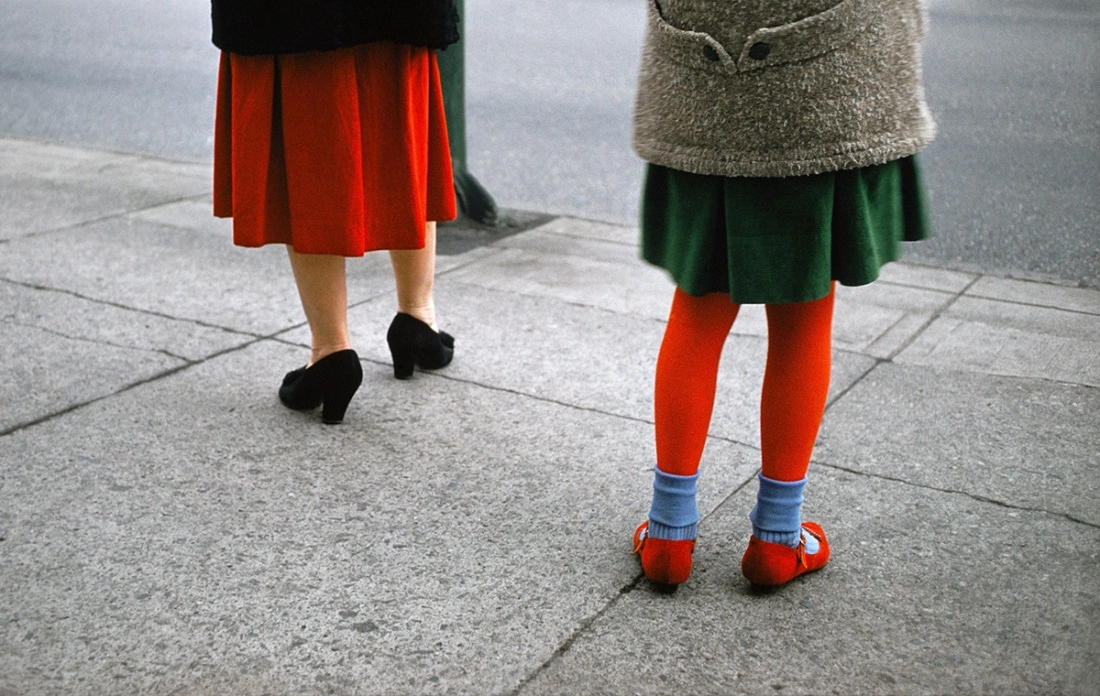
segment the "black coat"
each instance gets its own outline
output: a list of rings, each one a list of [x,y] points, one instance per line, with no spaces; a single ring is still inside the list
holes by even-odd
[[[335,49],[383,40],[438,49],[457,42],[459,17],[453,0],[212,0],[213,43],[222,50],[244,55],[273,54]]]

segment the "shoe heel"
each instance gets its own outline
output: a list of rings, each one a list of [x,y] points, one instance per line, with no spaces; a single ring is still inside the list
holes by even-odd
[[[342,422],[347,407],[362,382],[362,368],[357,354],[352,350],[348,349],[331,354],[309,367],[293,371],[287,374],[279,391],[279,398],[287,407],[297,410],[310,410],[322,405],[322,421],[330,425]]]
[[[331,425],[342,423],[347,408],[352,398],[357,391],[362,381],[362,373],[361,366],[356,355],[355,363],[348,363],[348,372],[340,382],[330,384],[324,396],[322,408],[322,422]]]
[[[453,360],[454,346],[454,338],[445,332],[436,332],[428,325],[410,315],[397,313],[387,333],[387,340],[393,362],[395,379],[404,380],[410,379],[416,367],[427,370],[439,369],[448,365]]]
[[[341,424],[351,399],[351,393],[337,400],[331,398],[324,400],[322,411],[322,423],[329,425]]]
[[[657,591],[664,593],[672,593],[690,577],[692,569],[692,555],[696,539],[674,541],[658,539],[648,537],[648,520],[636,529],[633,537],[634,553],[639,556],[644,574]]]
[[[391,356],[393,364],[395,378],[399,380],[406,380],[411,378],[414,372],[416,363],[415,354],[410,350],[404,351],[391,346]]]

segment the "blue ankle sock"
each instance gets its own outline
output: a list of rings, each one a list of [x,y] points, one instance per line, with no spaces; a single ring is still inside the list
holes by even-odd
[[[664,473],[655,467],[654,493],[649,515],[648,536],[656,539],[675,540],[688,540],[696,538],[699,515],[696,503],[696,494],[698,474],[691,476],[682,476]]]
[[[796,548],[802,538],[801,517],[801,507],[806,479],[794,482],[786,482],[769,479],[760,474],[756,505],[750,513],[749,517],[752,523],[752,535],[763,541],[781,544]],[[817,552],[807,547],[809,553]]]

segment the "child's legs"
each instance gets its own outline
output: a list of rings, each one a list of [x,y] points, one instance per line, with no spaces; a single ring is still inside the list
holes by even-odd
[[[809,302],[770,305],[766,307],[768,326],[768,353],[761,402],[762,476],[776,481],[791,482],[805,478],[823,414],[829,386],[831,363],[831,334],[834,291],[825,297]]]
[[[654,399],[657,466],[661,472],[682,476],[696,475],[705,444],[714,403],[717,374],[723,346],[739,310],[739,305],[732,303],[727,293],[714,293],[699,297],[691,296],[677,287],[657,362]]]
[[[677,585],[687,580],[692,568],[691,558],[699,516],[695,499],[697,471],[706,439],[713,407],[717,374],[722,347],[740,308],[725,294],[709,294],[702,297],[694,297],[677,288],[657,362],[655,390],[655,412],[657,460],[653,497],[646,525],[647,539],[635,548],[640,555],[643,570],[649,579],[660,584]]]

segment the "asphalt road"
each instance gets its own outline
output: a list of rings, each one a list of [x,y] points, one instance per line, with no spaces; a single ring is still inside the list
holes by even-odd
[[[1092,0],[931,0],[932,20],[925,65],[929,100],[940,127],[939,140],[923,155],[939,236],[912,248],[909,259],[1026,277],[1048,277],[1100,288],[1100,4]],[[644,0],[467,0],[468,145],[471,168],[503,206],[634,224],[642,166],[630,149],[630,115],[644,16]],[[196,161],[209,160],[217,52],[209,43],[208,3],[197,0],[104,0],[0,0],[0,133]]]

